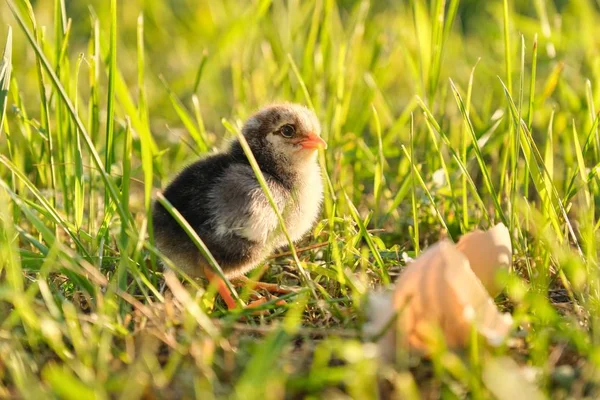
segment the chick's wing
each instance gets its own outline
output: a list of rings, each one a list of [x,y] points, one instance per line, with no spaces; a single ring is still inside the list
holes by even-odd
[[[278,226],[277,217],[250,166],[242,165],[232,165],[222,176],[209,195],[209,202],[213,211],[212,224],[217,234],[223,236],[235,234],[253,242],[265,243]],[[282,211],[285,205],[286,194],[283,188],[272,178],[266,175],[267,183],[279,210]]]

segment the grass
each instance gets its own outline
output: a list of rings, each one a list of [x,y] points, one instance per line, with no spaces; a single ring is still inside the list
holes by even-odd
[[[389,398],[393,392],[399,398],[507,398],[508,382],[553,398],[597,398],[600,394],[600,277],[598,271],[600,138],[598,134],[600,91],[600,55],[597,51],[599,1],[413,0],[407,2],[342,0],[286,1],[94,1],[84,2],[7,0],[0,8],[0,255],[0,398]],[[258,107],[274,100],[297,101],[316,110],[329,149],[319,154],[326,190],[322,218],[306,240],[278,253],[253,273],[264,280],[304,288],[286,297],[287,306],[264,303],[265,315],[227,310],[211,289],[188,281],[177,271],[163,274],[158,262],[162,257],[154,246],[150,209],[156,194],[181,167],[237,137],[242,122]],[[503,277],[506,289],[495,301],[501,309],[512,313],[515,323],[510,339],[493,350],[477,339],[462,353],[438,349],[429,361],[403,353],[396,365],[384,365],[377,359],[374,345],[362,337],[366,296],[372,290],[396,279],[407,261],[443,237],[457,239],[471,229],[488,227],[502,221],[511,229],[515,268]],[[243,287],[238,297],[245,302],[252,291]],[[518,371],[526,371],[531,380],[525,383]]]

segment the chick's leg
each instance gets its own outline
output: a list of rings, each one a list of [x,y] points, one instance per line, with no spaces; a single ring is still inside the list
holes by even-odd
[[[289,288],[281,286],[277,284],[263,282],[254,280],[249,278],[245,276],[237,277],[233,284],[237,287],[242,287],[247,286],[251,289],[254,290],[262,289],[270,293],[285,294],[292,293],[296,291],[294,288]]]
[[[222,278],[217,275],[208,268],[204,268],[204,274],[211,284],[215,285],[219,293],[223,299],[227,306],[229,310],[235,309],[238,305],[234,299],[230,291]],[[244,305],[245,308],[249,308],[256,307],[261,305],[267,301],[265,298],[263,298],[253,301],[247,305]],[[285,304],[285,301],[281,300],[275,303],[279,305]]]
[[[225,302],[229,310],[231,310],[237,307],[237,304],[228,288],[223,279],[216,274],[207,266],[204,270],[204,274],[211,284],[215,285],[219,293]]]

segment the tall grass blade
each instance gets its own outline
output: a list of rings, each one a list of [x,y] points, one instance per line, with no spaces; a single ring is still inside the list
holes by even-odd
[[[115,79],[116,69],[117,47],[117,0],[111,0],[110,15],[111,15],[110,34],[109,56],[108,75],[107,111],[106,135],[105,150],[105,173],[110,176],[115,153],[114,134],[115,104]],[[110,197],[108,188],[105,189],[105,213],[109,212],[109,201]]]
[[[512,56],[511,58],[512,50],[510,40],[510,28],[509,5],[509,0],[503,0],[503,35],[504,39],[505,61],[505,71],[508,91],[512,94]]]
[[[413,164],[412,157],[414,154],[414,116],[415,115],[411,114],[410,125],[410,153],[407,158],[409,161],[410,166],[411,186],[411,202],[413,218],[413,239],[415,251],[415,255],[419,256],[420,250],[419,223],[417,208],[417,199],[416,192],[417,188],[416,169]]]
[[[85,184],[84,183],[83,156],[81,144],[80,132],[75,127],[75,140],[76,144],[74,148],[75,169],[74,174],[75,185],[74,186],[74,203],[75,225],[76,229],[79,231],[83,225],[84,211]],[[78,93],[79,74],[83,58],[84,57],[79,57],[76,67],[75,76],[75,93]],[[77,98],[75,98],[75,112],[78,113],[78,105]]]
[[[500,204],[498,194],[495,190],[486,164],[478,144],[478,141],[470,118],[466,112],[465,106],[461,96],[452,80],[449,81],[455,98],[461,113],[470,133],[476,158],[483,176],[484,183],[488,192],[492,198],[496,212],[502,222],[508,226],[508,222]]]
[[[146,98],[145,79],[144,73],[145,69],[144,52],[145,54],[144,41],[144,22],[143,15],[138,16],[137,35],[138,71],[138,112],[141,128],[138,132],[140,139],[142,169],[144,178],[144,205],[146,213],[148,235],[151,246],[155,246],[154,235],[154,229],[152,217],[152,199],[153,177],[154,172],[153,163],[153,148],[156,147],[151,134],[148,124],[148,107]],[[151,251],[150,256],[151,266],[155,272],[157,268],[156,259],[155,255]],[[142,230],[142,237],[144,233]]]
[[[31,45],[35,51],[38,60],[50,77],[52,82],[68,109],[71,116],[82,134],[88,148],[92,155],[92,160],[100,173],[103,181],[108,190],[111,200],[114,201],[124,224],[130,222],[124,209],[120,203],[118,194],[113,182],[105,170],[104,166],[85,127],[78,114],[76,113],[73,105],[60,81],[52,69],[42,50],[25,24],[23,19],[14,4],[12,0],[7,0],[8,5]]]
[[[298,257],[296,249],[284,221],[283,217],[280,212],[259,166],[245,138],[241,132],[233,127],[228,121],[223,120],[222,123],[229,132],[237,135],[237,137],[259,183],[272,208],[278,219],[279,225],[282,232],[286,238],[295,263],[305,284],[310,288],[314,298],[317,298],[314,288],[314,283],[302,265]]]
[[[461,180],[462,182],[462,222],[463,227],[466,231],[470,226],[469,219],[468,194],[467,178],[467,174],[462,174]],[[468,161],[467,157],[468,151],[468,145],[471,141],[467,126],[464,124],[461,136],[461,157],[463,165],[467,165]],[[468,83],[466,105],[466,111],[467,115],[470,115],[471,109],[471,103],[472,93],[475,71],[480,60],[479,58],[476,63],[472,68]]]
[[[427,120],[435,130],[439,134],[446,145],[456,163],[460,169],[463,176],[467,181],[469,187],[478,204],[480,207],[486,221],[491,224],[492,220],[482,199],[478,189],[473,180],[467,168],[467,165],[463,161],[458,153],[454,149],[447,134],[442,130],[438,122],[436,121],[431,112],[422,100],[418,97],[418,103],[422,109]],[[472,146],[477,146],[477,141],[476,143]]]
[[[7,101],[11,78],[12,62],[12,28],[9,27],[6,41],[1,61],[0,62],[0,137],[2,136],[2,132],[4,128],[4,123]]]
[[[593,124],[595,118],[596,112],[594,103],[594,99],[592,85],[591,81],[587,79],[586,84],[586,99],[589,112],[590,120]],[[596,162],[600,162],[600,137],[598,128],[596,127],[594,130],[595,147],[594,145],[595,158]]]
[[[359,227],[360,234],[367,244],[374,258],[376,263],[380,270],[380,275],[384,284],[386,285],[390,283],[390,278],[387,270],[386,270],[384,261],[371,235],[368,231],[365,223],[362,219],[358,211],[347,194],[344,194],[349,207],[352,217]]]
[[[74,234],[75,230],[74,226],[69,221],[65,220],[61,214],[55,208],[45,197],[33,183],[4,155],[0,155],[0,163],[10,170],[31,192],[39,203],[41,204],[41,208],[46,211],[53,223],[63,228],[65,232],[69,235],[80,251],[88,257],[90,257],[85,247],[78,237]]]
[[[579,245],[577,236],[574,231],[573,227],[563,203],[551,179],[549,172],[545,166],[541,154],[530,133],[527,129],[526,123],[523,121],[517,121],[518,113],[507,88],[501,80],[504,89],[505,95],[508,101],[510,110],[516,125],[520,123],[520,130],[523,135],[521,143],[525,142],[529,148],[533,156],[533,160],[538,170],[539,175],[543,180],[547,179],[546,183],[551,189],[551,193],[548,195],[552,195],[567,228],[568,233],[579,254],[583,257],[583,253]],[[557,234],[560,234],[560,230],[556,226]],[[550,208],[554,210],[554,206]],[[558,214],[555,210],[554,212]]]
[[[177,114],[184,125],[194,140],[200,152],[204,153],[208,151],[207,139],[202,134],[195,125],[192,118],[179,98],[172,91],[169,87],[166,81],[161,76],[161,80],[167,92],[173,106]]]
[[[375,130],[377,138],[378,149],[377,156],[377,162],[375,167],[374,182],[373,186],[374,188],[374,197],[375,205],[374,203],[375,210],[380,210],[380,202],[381,196],[385,181],[385,158],[384,154],[382,138],[381,125],[377,111],[373,104],[372,107],[375,125]]]
[[[315,111],[315,108],[309,92],[307,87],[297,66],[291,54],[288,54],[287,57],[290,65],[294,74],[298,80],[304,96],[306,102],[308,106],[311,110]]]
[[[225,276],[223,271],[206,245],[179,211],[166,199],[162,193],[157,193],[157,200],[169,213],[184,230],[200,251],[205,260],[208,262],[216,274],[222,279],[235,300],[239,303],[240,301],[238,294]]]
[[[410,163],[414,173],[414,177],[424,191],[431,204],[434,209],[440,223],[446,234],[449,232],[447,225],[441,213],[436,205],[435,201],[425,182],[418,171],[416,166],[413,161],[411,155],[405,147],[403,144],[401,148]],[[417,213],[414,210],[413,213]],[[413,204],[413,209],[415,206]]]
[[[47,139],[47,150],[49,157],[49,164],[51,188],[52,193],[50,199],[52,206],[56,205],[57,186],[56,169],[54,136],[51,129],[50,122],[50,100],[46,90],[44,73],[41,60],[36,58],[36,69],[38,81],[38,88],[40,96],[40,108],[41,130]],[[33,35],[29,36],[30,42],[38,46],[45,46],[42,34],[38,28],[32,6],[29,0],[25,0],[24,3],[33,28]],[[23,28],[25,26],[21,19],[20,23]],[[10,1],[8,6],[12,6],[12,1]],[[47,69],[51,69],[49,63]],[[48,75],[51,72],[47,71]]]
[[[196,94],[198,90],[204,69],[205,66],[208,59],[208,53],[206,49],[202,52],[202,55],[197,71],[193,87],[193,93]]]

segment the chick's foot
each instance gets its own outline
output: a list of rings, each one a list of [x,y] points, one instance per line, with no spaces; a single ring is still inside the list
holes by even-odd
[[[232,282],[236,287],[247,287],[251,290],[261,290],[261,289],[270,293],[281,294],[286,294],[298,292],[299,288],[290,287],[282,286],[277,284],[258,281],[253,280],[244,276],[237,278]]]

